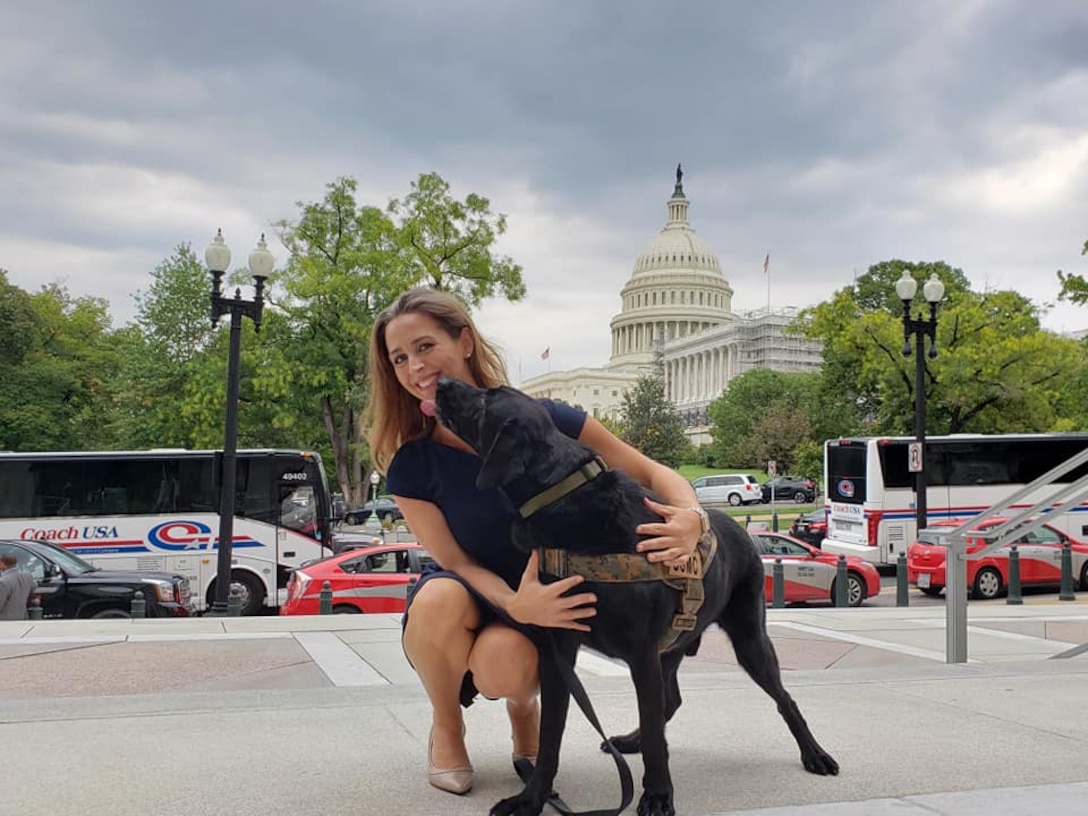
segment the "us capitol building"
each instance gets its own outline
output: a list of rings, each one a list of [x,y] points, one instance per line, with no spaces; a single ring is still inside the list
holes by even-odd
[[[584,368],[543,374],[520,382],[519,388],[533,396],[555,399],[579,406],[597,418],[619,419],[624,392],[657,366],[663,367],[667,395],[679,411],[690,439],[697,444],[710,441],[707,406],[722,394],[732,379],[752,369],[763,368],[787,372],[818,371],[822,363],[821,345],[784,331],[797,315],[795,307],[735,314],[730,307],[734,291],[722,273],[718,258],[687,221],[689,204],[682,187],[682,171],[678,165],[674,193],[667,203],[667,224],[636,260],[632,275],[621,291],[621,312],[611,319],[612,352],[608,364],[601,368]]]

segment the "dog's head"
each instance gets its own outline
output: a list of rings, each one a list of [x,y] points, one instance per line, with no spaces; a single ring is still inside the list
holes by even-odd
[[[527,473],[534,458],[547,450],[545,442],[558,432],[548,411],[537,401],[517,390],[509,387],[481,389],[453,379],[442,378],[437,388],[436,401],[436,417],[440,423],[473,448],[483,461],[476,485],[482,489],[506,486]]]

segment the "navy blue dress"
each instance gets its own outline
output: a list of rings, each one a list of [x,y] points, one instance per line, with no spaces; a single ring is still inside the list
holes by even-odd
[[[428,436],[404,444],[396,453],[388,468],[386,488],[391,495],[430,502],[440,508],[458,545],[477,562],[503,578],[512,589],[516,589],[529,556],[513,547],[510,529],[517,512],[497,489],[481,490],[475,485],[482,461],[474,454],[438,443]],[[462,578],[435,563],[427,567],[409,597],[404,618],[406,622],[414,594],[426,581],[439,577],[453,578],[463,584],[475,598],[480,608],[481,627],[497,618],[525,630],[491,604]],[[586,412],[550,400],[540,400],[561,432],[576,440],[581,433],[586,419]],[[462,691],[462,703],[468,705],[476,692],[468,675]]]

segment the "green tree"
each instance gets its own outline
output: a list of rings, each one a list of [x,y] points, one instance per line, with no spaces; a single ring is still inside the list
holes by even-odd
[[[1078,305],[1083,305],[1088,302],[1088,283],[1082,275],[1074,273],[1066,273],[1060,270],[1057,273],[1060,285],[1059,299],[1068,301]],[[1086,240],[1081,252],[1082,256],[1088,255],[1088,240]]]
[[[206,271],[188,244],[181,244],[150,273],[151,285],[133,295],[138,309],[134,324],[119,332],[115,340],[124,361],[120,369],[115,408],[112,414],[112,433],[121,446],[129,448],[167,447],[212,448],[222,447],[226,378],[226,328],[213,326],[210,319],[210,282]],[[239,437],[245,440],[250,401],[243,395],[239,408]]]
[[[760,450],[791,451],[798,441],[795,431],[776,421],[768,424],[761,424],[761,419],[774,409],[776,418],[785,415],[804,417],[798,424],[809,436],[814,425],[810,415],[820,404],[816,397],[820,390],[821,378],[820,374],[780,372],[768,369],[753,369],[731,380],[725,393],[710,405],[711,435],[716,460],[719,466],[738,467],[764,467],[767,459]],[[783,435],[778,440],[772,436],[780,431]],[[754,438],[758,428],[759,439]]]
[[[866,432],[896,434],[910,433],[913,427],[915,359],[903,355],[902,307],[894,296],[894,280],[906,268],[919,278],[918,299],[922,298],[923,277],[938,269],[946,288],[946,297],[938,312],[937,359],[923,359],[927,409],[927,429],[930,433],[1044,431],[1061,427],[1063,420],[1055,411],[1060,395],[1082,367],[1084,355],[1075,342],[1040,329],[1038,309],[1020,294],[1008,291],[972,292],[963,273],[941,264],[909,264],[891,261],[876,265],[854,283],[802,315],[808,336],[823,341],[825,390],[844,394],[843,405],[856,405],[855,420]],[[922,312],[922,305],[916,300],[914,314]]]
[[[425,285],[455,293],[469,305],[478,306],[484,299],[498,295],[512,301],[520,300],[526,293],[521,267],[507,256],[496,257],[492,251],[496,239],[506,232],[506,215],[491,213],[489,199],[472,192],[461,202],[450,195],[450,185],[436,173],[425,173],[411,184],[411,192],[402,200],[391,200],[387,210],[397,219],[396,240],[403,251],[407,275],[412,285]]]
[[[9,282],[6,273],[0,269],[0,362],[4,367],[4,376],[0,380],[0,448],[25,451],[44,450],[81,450],[109,446],[103,423],[110,405],[110,389],[120,360],[109,342],[110,320],[105,301],[97,298],[73,298],[64,287],[54,284],[45,286],[30,295]]]
[[[643,376],[625,393],[621,407],[622,421],[622,439],[649,457],[670,467],[676,467],[692,457],[691,444],[685,435],[681,421],[674,407],[666,396],[664,384],[660,378],[652,376]]]
[[[784,400],[771,404],[755,419],[751,431],[736,447],[737,466],[763,469],[768,461],[774,460],[780,474],[794,473],[794,451],[803,443],[811,441],[811,427],[806,409],[798,405],[792,405]]]

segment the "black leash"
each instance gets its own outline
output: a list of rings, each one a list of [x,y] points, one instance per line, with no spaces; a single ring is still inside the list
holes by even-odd
[[[550,794],[547,803],[563,816],[618,816],[633,800],[633,783],[630,769],[624,757],[612,744],[604,732],[582,683],[575,672],[573,665],[562,658],[554,637],[548,633],[554,659],[559,667],[564,681],[569,691],[588,721],[593,725],[616,764],[621,784],[621,802],[618,808],[576,812],[572,810],[554,790]],[[516,772],[526,785],[533,772],[533,765],[523,758],[519,758],[514,764]]]

